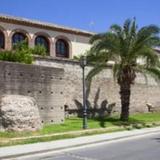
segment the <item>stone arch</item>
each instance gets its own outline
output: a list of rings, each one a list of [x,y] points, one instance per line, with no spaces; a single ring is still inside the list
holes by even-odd
[[[50,36],[50,35],[45,32],[36,32],[33,37],[32,40],[33,45],[34,43],[33,47],[34,45],[35,47],[35,41],[37,36],[41,36],[45,37],[48,41],[49,47],[49,55],[51,55],[52,51],[52,40]]]
[[[67,42],[68,44],[68,50],[69,48],[68,54],[68,58],[71,58],[72,56],[72,46],[71,41],[68,37],[61,35],[57,36],[56,35],[54,42],[54,47],[55,57],[56,55],[56,42],[61,39]]]
[[[31,37],[27,31],[23,29],[16,29],[12,30],[9,36],[10,41],[10,45],[12,49],[12,38],[15,33],[20,33],[24,34],[27,38],[28,45],[30,46],[31,42]]]
[[[5,31],[4,27],[0,26],[0,32],[2,32],[4,36],[4,49],[8,49],[8,34],[6,30]]]

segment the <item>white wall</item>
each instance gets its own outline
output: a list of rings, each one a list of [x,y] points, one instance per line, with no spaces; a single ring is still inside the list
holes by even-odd
[[[55,31],[44,29],[34,27],[30,27],[28,26],[15,24],[9,23],[0,22],[0,26],[2,27],[7,31],[8,35],[9,37],[9,35],[13,30],[20,29],[24,30],[28,32],[32,40],[32,37],[33,39],[35,33],[39,32],[43,32],[48,34],[51,38],[51,49],[50,47],[51,52],[55,52],[54,46],[55,38],[58,36],[63,36],[67,38],[71,43],[71,47],[72,51],[71,52],[72,54],[70,58],[71,58],[76,55],[83,54],[87,49],[88,51],[90,47],[89,40],[90,38],[85,36],[77,35],[74,34],[61,32]],[[49,53],[53,56],[56,54],[54,53]],[[33,46],[35,44],[30,44],[30,46]]]

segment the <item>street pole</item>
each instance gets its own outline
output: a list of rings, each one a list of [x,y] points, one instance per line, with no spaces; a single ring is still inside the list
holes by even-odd
[[[87,111],[86,98],[86,88],[85,75],[85,66],[83,69],[83,129],[87,129]]]
[[[86,96],[86,89],[85,74],[85,67],[87,64],[87,62],[86,57],[81,57],[80,61],[80,65],[82,69],[82,74],[83,88],[83,129],[87,129],[88,128],[87,123],[87,111]]]

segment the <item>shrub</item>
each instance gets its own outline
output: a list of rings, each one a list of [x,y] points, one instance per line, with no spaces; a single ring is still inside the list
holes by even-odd
[[[41,45],[37,45],[33,48],[29,48],[27,42],[28,41],[24,41],[14,44],[13,49],[12,51],[0,51],[0,60],[6,61],[17,62],[28,64],[31,64],[33,60],[33,55],[39,55],[44,56],[46,55],[46,51],[45,47]]]
[[[27,64],[31,64],[33,60],[32,51],[28,46],[26,42],[22,42],[18,43],[13,46],[13,50],[11,51],[1,51],[0,54],[0,60],[15,62],[18,62]]]
[[[42,45],[36,45],[32,50],[32,54],[37,55],[46,56],[46,50],[44,46]]]
[[[12,51],[1,51],[0,54],[0,60],[11,61],[16,61],[15,58],[16,60],[15,55],[13,55]]]
[[[16,58],[17,62],[26,63],[27,64],[31,64],[33,60],[33,57],[31,49],[26,49],[28,50],[22,49],[24,50],[16,50],[14,54],[16,55]]]
[[[30,52],[20,51],[21,52],[17,51],[13,52],[14,51],[3,51],[1,52],[0,53],[0,60],[6,61],[17,62],[28,64],[31,64],[33,60],[33,58],[32,54],[28,53]]]
[[[13,45],[13,50],[25,50],[29,49],[28,44],[26,40],[20,42],[18,42]]]

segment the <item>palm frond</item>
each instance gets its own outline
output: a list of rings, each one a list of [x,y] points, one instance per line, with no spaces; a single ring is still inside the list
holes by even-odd
[[[146,72],[150,75],[158,82],[160,81],[160,68],[146,68]]]
[[[116,53],[116,55],[119,51],[119,42],[114,34],[110,33],[106,33],[105,38],[102,39],[94,42],[92,47],[91,48],[91,52],[95,54],[97,54],[101,52],[104,52],[105,50],[106,54],[113,52],[111,53],[114,54]]]
[[[123,29],[126,36],[127,38],[130,32],[130,27],[132,22],[131,19],[128,19],[124,22]]]
[[[90,70],[86,77],[86,80],[89,81],[96,75],[108,66],[107,65],[106,63],[96,63],[98,64],[94,65],[93,69]]]
[[[160,46],[160,37],[158,36],[152,36],[154,37],[150,37],[147,41],[147,45],[150,46],[155,47]]]
[[[136,23],[136,19],[134,17],[134,20],[133,20],[130,28],[129,41],[131,45],[136,39],[137,29],[138,27]],[[130,46],[129,45],[129,47],[130,47]]]
[[[118,24],[113,24],[112,26],[111,24],[110,31],[112,33],[120,34],[122,31],[122,30],[121,26],[117,25]]]
[[[91,53],[87,55],[87,60],[88,64],[94,65],[98,63],[98,62],[102,63],[106,63],[108,61],[109,57],[109,56],[110,55],[106,54],[105,50],[104,52],[100,52],[97,54],[96,55],[94,51],[93,54],[91,51]]]
[[[87,89],[86,91],[87,97],[88,98],[90,92],[92,80],[94,76],[95,76],[99,73],[104,69],[105,69],[107,65],[105,64],[107,63],[98,63],[100,64],[96,64],[89,72],[86,77]]]
[[[160,31],[159,27],[155,25],[148,25],[150,26],[146,26],[140,29],[137,34],[137,42],[136,43],[138,44],[144,42],[145,42],[150,38],[153,36],[158,35]]]
[[[139,30],[138,35],[140,37],[144,37],[142,36],[147,35],[158,34],[160,29],[159,28],[158,26],[154,25],[150,25],[148,26],[143,27]]]
[[[112,42],[117,41],[118,46],[119,50],[119,52],[118,50],[119,54],[123,55],[125,53],[126,47],[125,38],[123,30],[124,29],[120,26],[115,24],[111,26],[110,29],[110,33],[113,35],[115,35],[115,40]]]
[[[122,68],[121,65],[122,64],[116,64],[118,63],[114,64],[113,69],[113,77],[115,81],[117,77],[118,78]]]
[[[143,65],[137,64],[134,68],[135,72],[138,73],[139,73],[144,76],[146,84],[148,83],[148,77],[147,76],[148,74],[145,68],[147,68]]]
[[[159,61],[158,55],[156,53],[152,48],[144,47],[143,49],[136,53],[137,57],[135,58],[139,59],[137,58],[142,58],[142,60],[144,60],[146,64],[146,66],[151,67],[159,65],[160,62]]]
[[[92,45],[95,41],[100,40],[104,38],[106,33],[99,33],[101,34],[97,34],[93,36],[92,36],[89,42],[90,42]]]

